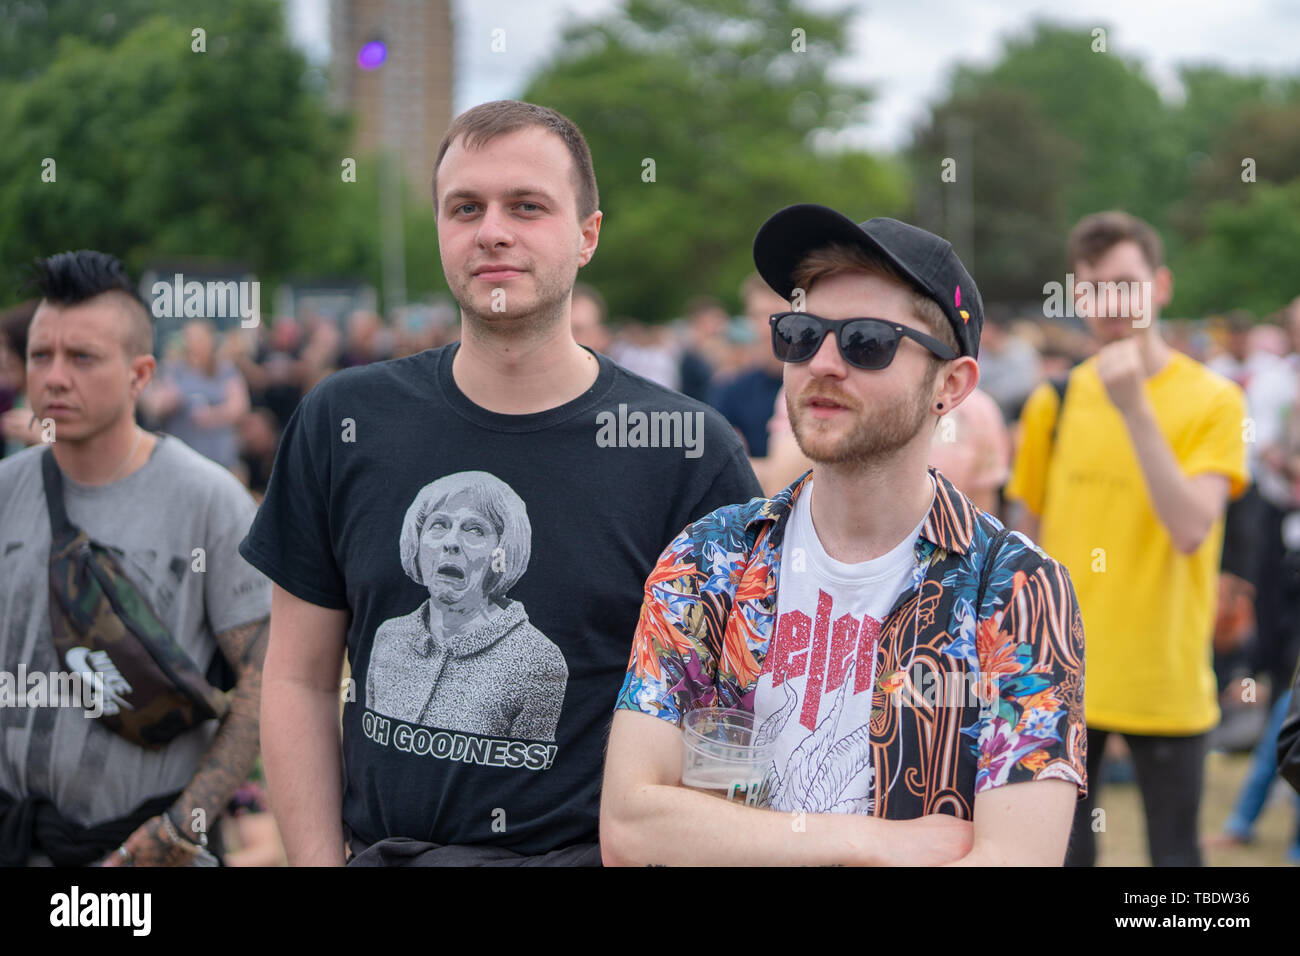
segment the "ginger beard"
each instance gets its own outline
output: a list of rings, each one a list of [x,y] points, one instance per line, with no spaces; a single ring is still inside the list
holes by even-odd
[[[924,387],[911,392],[894,392],[883,401],[868,407],[839,389],[811,382],[798,396],[787,395],[787,408],[793,433],[800,449],[806,457],[815,463],[825,465],[858,464],[892,455],[914,439],[927,420],[929,412],[928,392],[934,378],[932,374]],[[846,409],[829,419],[814,417],[810,406],[819,398],[832,401]]]

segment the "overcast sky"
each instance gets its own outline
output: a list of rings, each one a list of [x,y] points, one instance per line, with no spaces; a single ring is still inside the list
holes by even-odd
[[[995,60],[1005,37],[1024,31],[1034,19],[1043,18],[1084,28],[1107,27],[1108,49],[1141,60],[1163,94],[1176,96],[1175,67],[1188,62],[1211,63],[1242,71],[1254,69],[1300,74],[1300,0],[1072,0],[1068,3],[1048,0],[808,0],[813,9],[852,8],[851,57],[837,73],[838,78],[870,83],[876,92],[867,123],[851,138],[874,149],[891,150],[906,144],[912,126],[924,117],[927,104],[941,97],[949,71],[959,62],[988,63]],[[619,5],[619,0],[453,0],[457,56],[454,98],[457,112],[489,100],[519,95],[533,70],[557,48],[562,28],[574,19],[600,16]],[[290,33],[314,60],[328,57],[328,0],[288,0]],[[492,30],[505,27],[506,53],[491,52]]]

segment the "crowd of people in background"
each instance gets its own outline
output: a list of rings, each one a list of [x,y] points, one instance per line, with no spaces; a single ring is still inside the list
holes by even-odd
[[[1290,676],[1296,667],[1300,598],[1300,414],[1300,297],[1279,315],[1259,319],[1244,312],[1162,323],[1168,344],[1243,388],[1250,412],[1243,426],[1250,449],[1253,486],[1228,508],[1213,646],[1224,720],[1215,737],[1221,747],[1256,750],[1249,777],[1216,845],[1248,843],[1277,774],[1272,745],[1289,702]],[[412,354],[458,340],[458,318],[453,302],[442,300],[384,317],[367,309],[336,317],[315,314],[281,315],[255,328],[223,327],[207,319],[190,319],[169,339],[157,342],[159,373],[140,399],[140,424],[175,437],[232,472],[259,501],[265,491],[282,431],[306,392],[335,371]],[[690,299],[681,317],[663,323],[612,317],[600,291],[580,282],[573,291],[572,328],[578,344],[609,356],[630,371],[716,408],[741,436],[764,492],[773,495],[808,470],[789,425],[782,389],[782,363],[773,356],[768,317],[788,306],[755,274],[739,287],[742,314],[733,316],[721,300],[704,294]],[[1059,380],[1098,348],[1081,323],[991,312],[982,330],[979,388],[936,429],[931,463],[981,508],[1007,521],[1004,489],[1010,477],[1021,412],[1029,396],[1045,381]],[[25,332],[38,302],[32,299],[0,314],[0,458],[41,441],[41,424],[30,414],[24,392]],[[1126,779],[1124,743],[1111,740],[1108,779]],[[1269,703],[1264,721],[1241,702],[1243,681]],[[1297,798],[1296,834],[1289,848],[1289,861],[1300,862],[1300,802]]]

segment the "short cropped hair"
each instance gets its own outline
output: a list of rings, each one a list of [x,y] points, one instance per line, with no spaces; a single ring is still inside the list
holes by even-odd
[[[467,493],[473,507],[496,531],[503,561],[494,561],[484,580],[484,594],[490,601],[506,594],[523,575],[529,563],[531,551],[531,527],[523,500],[505,483],[488,472],[468,471],[445,476],[423,487],[405,513],[399,542],[402,568],[416,584],[425,585],[419,565],[420,540],[428,517],[444,505],[447,500],[460,493]],[[498,564],[505,566],[503,572],[495,569]]]
[[[1148,223],[1123,211],[1113,210],[1088,215],[1078,222],[1070,232],[1067,243],[1068,264],[1072,268],[1079,262],[1093,264],[1115,245],[1125,241],[1133,241],[1138,245],[1147,264],[1154,271],[1164,265],[1163,243],[1157,231]]]
[[[59,306],[77,305],[107,293],[122,294],[123,313],[128,317],[129,325],[123,337],[123,343],[128,359],[143,354],[151,354],[153,349],[153,328],[148,309],[128,275],[124,264],[112,255],[90,250],[77,250],[36,259],[33,264],[32,284],[43,300]]]
[[[531,126],[541,127],[555,134],[563,141],[571,156],[573,181],[577,198],[578,220],[584,220],[599,208],[599,197],[590,150],[583,134],[573,122],[553,109],[515,100],[499,100],[478,105],[461,114],[452,122],[438,149],[433,170],[432,189],[435,205],[437,201],[437,180],[438,170],[446,152],[457,138],[462,138],[465,148],[477,149],[499,136],[509,134]]]
[[[860,246],[841,243],[829,243],[809,252],[794,269],[791,277],[796,287],[808,292],[816,281],[840,273],[851,273],[873,275],[905,286],[909,290],[911,307],[918,318],[925,322],[934,337],[960,354],[962,350],[952,326],[939,304],[916,288],[892,263]],[[933,365],[941,364],[944,360],[932,354]]]

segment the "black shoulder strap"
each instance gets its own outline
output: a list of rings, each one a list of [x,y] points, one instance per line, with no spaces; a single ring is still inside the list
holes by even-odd
[[[1069,377],[1068,371],[1065,376],[1053,377],[1048,380],[1057,394],[1058,406],[1050,437],[1049,450],[1049,456],[1055,446],[1064,406]]]
[[[985,555],[977,591],[977,597],[974,611],[977,623],[979,619],[979,612],[983,602],[987,588],[988,582],[998,554],[1006,538],[1010,535],[1011,531],[1004,527],[995,534]]]
[[[76,534],[77,530],[71,523],[67,515],[64,502],[62,475],[57,463],[53,457],[53,448],[47,447],[42,456],[42,475],[48,512],[50,520],[52,536],[56,539],[62,534]]]

